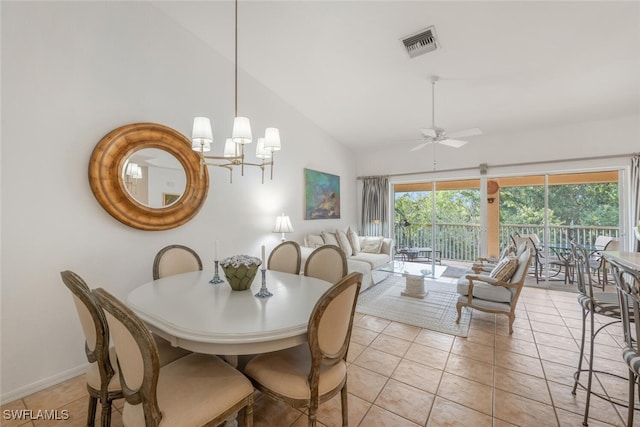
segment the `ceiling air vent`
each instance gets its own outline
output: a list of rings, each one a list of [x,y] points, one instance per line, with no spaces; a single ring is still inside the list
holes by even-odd
[[[436,50],[440,46],[435,32],[435,28],[432,26],[404,38],[402,40],[407,52],[411,58]]]

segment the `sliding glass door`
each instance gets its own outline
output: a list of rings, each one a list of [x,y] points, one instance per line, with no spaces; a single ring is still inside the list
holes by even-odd
[[[394,188],[394,236],[399,257],[418,262],[430,263],[434,266],[458,261],[471,262],[479,256],[480,236],[480,180],[465,180],[463,181],[443,181],[413,184],[397,184]]]
[[[481,179],[430,182],[394,185],[394,237],[399,257],[435,265],[460,262],[469,264],[477,259],[480,255],[498,257],[503,249],[513,241],[511,236],[532,236],[546,254],[553,256],[548,250],[551,245],[567,245],[570,239],[586,246],[594,245],[598,236],[620,237],[620,204],[618,186],[618,171],[498,177],[487,178],[486,204],[481,202]],[[483,241],[481,214],[486,218],[486,236]],[[480,251],[480,247],[486,247],[486,251]],[[548,274],[540,274],[544,279]],[[483,205],[486,209],[480,212]]]

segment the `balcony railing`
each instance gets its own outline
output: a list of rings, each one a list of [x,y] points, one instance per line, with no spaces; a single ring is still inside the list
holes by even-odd
[[[440,255],[442,259],[471,262],[480,257],[480,224],[465,224],[443,223],[436,224],[435,243],[435,249],[440,251]],[[605,235],[615,238],[619,238],[619,227],[581,226],[566,226],[550,225],[548,241],[556,243],[565,243],[570,240],[569,236],[573,236],[574,241],[581,244],[593,244],[597,236]],[[396,248],[411,247],[432,247],[431,242],[432,227],[428,226],[416,229],[415,226],[404,227],[397,223],[394,228],[394,236]],[[514,234],[536,234],[544,241],[544,226],[529,224],[500,224],[500,249],[511,243],[510,236]]]

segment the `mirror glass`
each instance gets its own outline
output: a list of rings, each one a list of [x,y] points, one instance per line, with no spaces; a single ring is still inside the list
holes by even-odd
[[[186,186],[186,175],[182,165],[175,156],[168,152],[157,148],[144,148],[133,153],[125,160],[121,175],[124,186],[131,197],[144,206],[155,208],[162,208],[170,206],[178,202],[184,193]]]

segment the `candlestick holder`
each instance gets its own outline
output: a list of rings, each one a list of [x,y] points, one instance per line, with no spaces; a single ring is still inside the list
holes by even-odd
[[[216,284],[222,283],[224,281],[220,278],[219,273],[219,261],[217,260],[214,261],[215,264],[214,277],[211,279],[209,283]]]
[[[273,294],[267,289],[266,282],[266,269],[263,268],[262,270],[261,268],[262,280],[260,291],[255,294],[255,296],[261,298],[265,298],[273,296]]]

